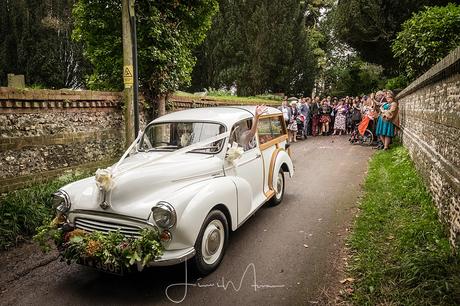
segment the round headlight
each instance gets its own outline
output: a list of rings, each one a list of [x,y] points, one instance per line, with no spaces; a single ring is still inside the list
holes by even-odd
[[[170,228],[174,226],[176,222],[176,213],[172,205],[166,202],[159,202],[157,205],[152,208],[152,214],[154,222],[159,226],[163,228]]]
[[[58,212],[64,214],[68,212],[70,210],[71,206],[70,199],[68,195],[65,191],[61,190],[60,190],[53,194],[53,205],[57,211]]]

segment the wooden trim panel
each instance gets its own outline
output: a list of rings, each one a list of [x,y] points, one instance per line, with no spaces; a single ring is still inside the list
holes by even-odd
[[[276,160],[276,158],[279,152],[285,150],[281,148],[278,148],[273,152],[270,163],[269,175],[268,180],[269,180],[268,183],[269,189],[273,191],[274,193],[273,182],[274,168]]]
[[[265,200],[268,200],[274,196],[275,195],[275,191],[273,190],[268,190],[265,194],[265,195],[267,199]]]
[[[284,134],[267,142],[263,144],[260,144],[260,150],[262,151],[270,147],[288,139],[288,136]]]

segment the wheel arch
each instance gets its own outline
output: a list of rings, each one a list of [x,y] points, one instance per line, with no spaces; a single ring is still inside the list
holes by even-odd
[[[283,163],[281,166],[281,170],[282,168],[283,172],[290,172],[289,169],[288,165],[284,162]]]
[[[220,203],[220,204],[215,205],[208,213],[208,215],[211,211],[215,210],[219,210],[224,214],[227,219],[228,227],[231,230],[229,231],[233,231],[232,226],[232,218],[230,212],[228,208],[225,204]]]
[[[176,235],[177,240],[173,239],[176,242],[175,247],[180,245],[183,247],[193,246],[205,219],[213,209],[218,209],[224,214],[227,219],[228,226],[231,231],[236,227],[236,217],[232,218],[232,216],[237,216],[237,194],[236,187],[228,177],[215,178],[211,181],[203,182],[196,186],[193,191],[196,192],[191,198],[184,199],[177,226],[173,234]]]
[[[294,167],[292,161],[290,157],[285,150],[279,150],[277,153],[276,158],[273,176],[276,173],[281,169],[283,172],[287,172],[291,178],[293,177],[294,173]]]

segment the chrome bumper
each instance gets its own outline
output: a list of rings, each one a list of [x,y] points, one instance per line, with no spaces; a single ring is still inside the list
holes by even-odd
[[[190,248],[178,250],[165,250],[163,255],[158,259],[147,264],[147,266],[151,267],[154,266],[168,266],[178,264],[183,262],[191,258],[195,255],[196,252],[193,246]]]

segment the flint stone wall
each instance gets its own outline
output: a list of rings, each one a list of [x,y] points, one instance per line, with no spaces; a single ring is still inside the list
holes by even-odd
[[[125,148],[124,133],[124,123],[122,105],[122,93],[116,92],[107,92],[60,90],[26,90],[0,87],[0,193],[6,192],[23,187],[32,183],[47,180],[60,175],[66,170],[81,169],[94,170],[99,167],[105,167],[112,164],[119,159]],[[215,101],[207,97],[189,97],[171,96],[167,105],[168,112],[191,108],[234,105],[236,101]],[[148,120],[147,110],[141,107],[140,123],[141,129]]]
[[[57,176],[70,169],[91,169],[110,164],[120,155],[124,147],[123,120],[120,93],[64,90],[21,90],[9,88],[0,88],[0,193],[19,188],[31,183],[45,180]]]
[[[460,73],[460,47],[459,47],[400,93],[397,97],[400,104],[401,127],[403,132],[403,143],[408,148],[417,168],[422,175],[433,196],[435,202],[438,208],[440,219],[448,225],[451,244],[458,249],[460,245]]]

